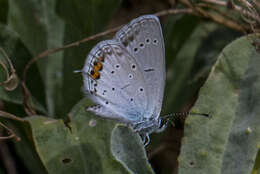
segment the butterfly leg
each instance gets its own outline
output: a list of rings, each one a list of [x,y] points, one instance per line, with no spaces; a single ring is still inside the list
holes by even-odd
[[[148,133],[141,135],[142,140],[142,144],[143,143],[145,147],[150,143],[150,138]]]
[[[150,142],[150,138],[148,133],[145,135],[145,139],[148,141],[144,142],[143,141],[145,148]]]

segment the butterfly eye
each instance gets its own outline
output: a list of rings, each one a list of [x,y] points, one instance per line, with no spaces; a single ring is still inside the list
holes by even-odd
[[[136,65],[134,63],[132,66],[133,71],[134,70],[136,69]]]
[[[138,52],[138,48],[135,47],[134,50],[134,52]]]

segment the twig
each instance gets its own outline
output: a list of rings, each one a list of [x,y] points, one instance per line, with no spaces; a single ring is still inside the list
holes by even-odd
[[[0,117],[1,117],[14,120],[22,122],[26,121],[25,120],[14,115],[10,113],[6,112],[0,110]]]
[[[0,121],[0,126],[1,126],[7,130],[10,134],[9,136],[1,137],[0,136],[0,140],[4,140],[14,138],[17,140],[15,141],[19,141],[22,139],[16,135],[13,131],[13,130],[9,128],[2,123]]]
[[[241,25],[234,21],[230,20],[218,15],[216,15],[209,13],[201,8],[200,8],[197,6],[196,6],[189,2],[189,0],[181,0],[180,2],[189,7],[190,8],[191,8],[198,14],[202,16],[210,19],[217,23],[221,24],[228,27],[238,31],[244,32],[245,31],[245,27],[242,27]]]
[[[5,63],[1,61],[0,60],[0,65],[2,66],[5,71],[6,75],[6,79],[2,82],[0,82],[0,85],[3,85],[6,90],[11,91],[15,89],[18,85],[18,78],[16,74],[16,71],[11,61],[6,53],[2,47],[0,47],[0,52],[2,53],[4,57],[7,61],[8,62],[11,73],[11,75],[9,75],[9,71]],[[12,80],[16,80],[16,83],[12,83],[14,84],[12,86],[8,86],[8,82],[9,84]]]
[[[234,20],[232,21],[236,20],[234,19],[226,13],[225,13],[220,10],[215,6],[213,4],[203,3],[202,4],[198,4],[198,7],[204,7],[205,9],[205,7],[213,10],[217,13],[230,20]]]
[[[159,17],[171,14],[192,14],[193,12],[193,10],[191,9],[167,9],[169,10],[165,10],[155,13],[154,15],[158,16]]]
[[[254,19],[260,23],[260,17],[256,15],[245,9],[240,6],[236,5],[232,3],[232,8],[237,11],[241,13],[242,13],[242,14]],[[202,1],[213,4],[223,6],[227,6],[228,1],[227,3],[227,1],[217,0],[200,0]],[[248,6],[251,6],[251,4],[249,3],[250,5]],[[247,3],[248,5],[248,2]]]

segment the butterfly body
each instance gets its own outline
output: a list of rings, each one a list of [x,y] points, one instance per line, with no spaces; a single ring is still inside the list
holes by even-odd
[[[165,81],[165,70],[164,43],[160,24],[158,18],[152,15],[145,15],[133,20],[116,33],[115,37],[111,40],[106,40],[99,43],[92,49],[87,57],[84,67],[82,71],[84,80],[84,90],[88,97],[94,101],[97,105],[88,108],[88,110],[102,117],[116,120],[126,124],[133,128],[136,132],[147,134],[159,130],[161,126],[161,120],[159,116],[161,110]]]

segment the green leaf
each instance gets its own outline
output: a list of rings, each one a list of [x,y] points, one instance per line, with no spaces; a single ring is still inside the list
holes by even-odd
[[[113,130],[111,138],[111,150],[116,159],[121,162],[124,166],[127,166],[132,173],[143,173],[141,174],[149,173],[149,174],[153,173],[153,171],[150,165],[147,161],[147,158],[143,144],[139,136],[138,137],[136,133],[134,133],[128,128],[120,125],[116,127]]]
[[[35,149],[38,154],[41,161],[49,174],[56,173],[101,173],[116,173],[120,174],[125,173],[134,173],[139,172],[152,174],[153,172],[147,160],[143,146],[139,136],[128,128],[121,126],[116,127],[114,121],[104,120],[98,117],[91,115],[85,111],[86,100],[83,100],[75,106],[70,114],[70,122],[68,128],[62,121],[40,116],[35,116],[27,118],[26,121],[30,126],[31,131],[27,131],[27,134],[33,138]]]
[[[207,80],[205,85],[200,89],[199,98],[192,111],[203,113],[211,113],[212,119],[189,116],[185,123],[185,129],[181,153],[179,159],[179,173],[186,173],[199,174],[203,173],[220,174],[235,174],[239,173],[244,174],[248,174],[252,172],[255,159],[258,151],[258,147],[260,139],[260,128],[259,130],[260,118],[259,116],[260,112],[259,106],[260,98],[260,83],[259,79],[260,71],[260,55],[251,43],[255,37],[245,36],[231,43],[222,51]]]
[[[260,143],[258,146],[258,152],[256,157],[255,164],[253,169],[252,174],[259,174],[260,170],[260,153],[259,148],[260,150]]]
[[[10,0],[9,3],[10,8],[9,13],[8,23],[11,28],[18,33],[22,41],[33,55],[35,56],[48,49],[53,48],[61,47],[63,43],[63,37],[64,27],[63,23],[55,14],[55,10],[56,0],[44,0],[46,1],[32,0],[23,1],[17,0]],[[45,91],[41,92],[45,92],[47,108],[49,115],[55,115],[55,107],[60,99],[61,101],[61,91],[60,91],[62,83],[62,51],[57,53],[49,56],[37,62],[42,78],[44,82]],[[27,78],[27,82],[31,79]],[[31,74],[31,71],[27,72]]]
[[[19,163],[25,165],[27,170],[31,173],[43,174],[47,174],[47,172],[41,161],[35,148],[34,141],[31,133],[31,129],[30,125],[26,122],[22,123],[21,122],[17,122],[16,121],[15,126],[11,127],[14,131],[21,139],[20,141],[13,143],[14,146],[19,159],[21,159],[22,163]]]
[[[0,24],[0,47],[2,47],[6,52],[11,61],[12,62],[18,76],[21,77],[23,72],[23,70],[28,60],[31,56],[20,40],[20,39],[16,32],[15,32],[8,27]],[[42,90],[43,91],[41,78],[38,71],[37,71],[36,67],[32,67],[30,73],[28,77],[28,79],[32,80],[28,82],[28,86],[29,86],[32,92],[33,96],[33,100],[35,104],[36,109],[44,113],[46,113],[46,111],[43,105],[44,104],[38,101],[42,101],[44,96],[40,93],[37,91]],[[2,87],[0,87],[0,99],[4,100],[4,101],[13,103],[18,104],[22,104],[23,100],[23,95],[21,85],[20,85],[13,91],[8,91],[6,90]]]

